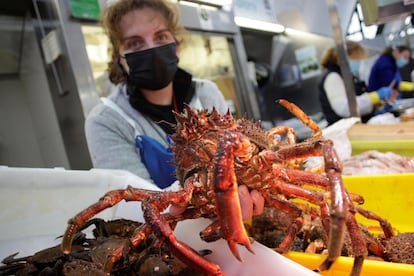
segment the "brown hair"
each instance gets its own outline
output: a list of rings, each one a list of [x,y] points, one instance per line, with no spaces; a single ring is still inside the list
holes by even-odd
[[[125,76],[117,62],[119,49],[122,41],[122,34],[120,28],[120,22],[123,16],[129,12],[134,10],[148,8],[158,11],[165,19],[169,30],[173,35],[178,45],[181,44],[184,38],[185,30],[179,23],[179,10],[176,4],[168,0],[119,0],[114,3],[109,5],[103,12],[101,18],[101,23],[107,36],[108,36],[111,45],[112,57],[112,61],[108,63],[109,78],[111,82],[117,84],[125,80]]]
[[[347,40],[346,43],[346,48],[348,57],[351,57],[357,59],[361,59],[365,58],[367,54],[365,49],[362,45],[357,42],[349,40]],[[321,58],[321,60],[320,64],[323,68],[327,68],[329,64],[338,64],[339,66],[339,57],[338,52],[336,47],[331,47],[327,49],[326,49]]]
[[[407,48],[409,47],[402,45],[400,45],[393,48],[394,47],[385,47],[382,52],[382,54],[385,54],[392,55],[393,51],[396,50],[400,53],[405,52],[403,51],[407,51],[411,52],[410,48]]]
[[[409,47],[402,45],[398,45],[400,46],[396,46],[395,49],[397,49],[399,53],[401,53],[405,51],[409,51],[411,54],[411,51]]]
[[[329,64],[339,64],[339,60],[338,53],[336,47],[331,47],[327,49],[326,49],[322,55],[320,63],[321,67],[326,68],[327,68]]]
[[[348,57],[355,59],[362,59],[366,57],[367,56],[367,52],[365,48],[359,43],[354,41],[348,40],[346,42],[347,53]]]

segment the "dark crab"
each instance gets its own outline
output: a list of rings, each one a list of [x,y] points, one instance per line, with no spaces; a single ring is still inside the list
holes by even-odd
[[[295,105],[284,100],[279,100],[280,104],[289,110],[314,132],[311,137],[302,142],[297,142],[294,130],[286,126],[278,126],[268,131],[261,129],[259,123],[254,123],[246,119],[235,120],[230,113],[221,116],[215,109],[211,112],[204,110],[196,111],[187,106],[184,114],[175,114],[177,120],[176,131],[172,137],[173,141],[172,149],[175,155],[176,175],[184,189],[177,192],[157,192],[132,187],[108,192],[97,202],[79,213],[71,219],[64,235],[62,246],[64,254],[70,254],[73,237],[83,225],[95,215],[105,209],[113,206],[122,200],[131,201],[141,201],[145,222],[136,229],[128,244],[124,244],[112,253],[112,262],[119,260],[128,249],[139,245],[152,233],[174,254],[185,263],[201,273],[208,275],[222,275],[223,273],[218,265],[208,260],[181,241],[177,240],[173,232],[177,222],[182,220],[203,217],[212,219],[212,223],[201,233],[201,237],[208,242],[221,238],[227,240],[230,249],[235,257],[241,261],[236,245],[240,243],[253,253],[249,238],[242,220],[237,189],[242,184],[259,191],[265,199],[267,205],[277,208],[295,217],[278,249],[279,253],[288,251],[303,223],[303,214],[309,214],[320,217],[325,232],[329,240],[327,259],[316,269],[320,271],[329,269],[341,252],[346,228],[351,238],[353,251],[355,258],[352,275],[359,275],[367,252],[366,243],[355,218],[357,212],[369,218],[379,221],[387,238],[393,235],[391,226],[383,219],[355,205],[364,202],[360,196],[348,193],[344,187],[341,174],[342,166],[331,141],[324,138],[317,124]],[[324,173],[317,173],[302,169],[302,162],[310,156],[322,156],[324,160]],[[183,214],[177,217],[162,213],[172,204],[179,205],[187,208]],[[303,199],[307,204],[295,202],[291,199]],[[111,262],[105,266],[106,271],[111,271]]]
[[[17,253],[9,256],[2,261],[4,265],[0,267],[0,275],[5,276],[13,275],[17,276],[24,275],[62,275],[69,276],[74,275],[78,276],[83,275],[109,275],[103,270],[109,262],[112,266],[111,275],[115,276],[120,275],[159,275],[172,276],[197,275],[194,270],[189,268],[180,261],[172,256],[165,247],[160,246],[157,240],[152,235],[147,238],[145,242],[125,253],[119,261],[113,263],[112,256],[113,251],[117,250],[121,245],[129,243],[129,239],[136,229],[141,223],[124,219],[107,221],[100,219],[93,219],[84,225],[84,229],[94,224],[93,237],[89,238],[82,232],[77,233],[72,245],[72,252],[70,256],[65,256],[61,249],[61,245],[43,249],[30,256],[24,257],[16,258]]]

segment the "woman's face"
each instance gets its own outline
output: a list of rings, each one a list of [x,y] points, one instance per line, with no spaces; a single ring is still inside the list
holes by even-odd
[[[401,58],[403,58],[407,61],[411,60],[410,59],[410,51],[406,50],[404,50],[401,52],[400,53],[397,49],[393,51],[395,52],[394,56],[396,60],[397,60]]]
[[[401,57],[402,57],[408,61],[410,60],[410,51],[406,50],[405,50],[401,52]]]
[[[131,11],[124,15],[120,22],[120,27],[122,34],[122,39],[118,54],[122,57],[128,53],[140,51],[159,46],[170,43],[175,41],[173,34],[168,30],[166,21],[160,13],[150,8],[139,9]],[[121,57],[120,62],[129,74],[129,69],[125,59]]]

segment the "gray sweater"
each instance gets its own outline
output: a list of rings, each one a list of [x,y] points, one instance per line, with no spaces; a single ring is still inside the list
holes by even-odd
[[[126,170],[143,178],[153,183],[145,166],[142,162],[139,153],[136,148],[135,141],[134,129],[119,113],[103,103],[100,103],[92,109],[87,118],[85,124],[85,129],[88,146],[94,168],[109,169],[121,169]],[[167,135],[155,122],[132,107],[129,103],[125,85],[118,85],[108,98],[118,106],[131,118],[135,121],[139,132],[152,137],[157,140],[166,147],[169,146],[166,139]],[[193,98],[190,103],[190,106],[197,109],[206,109],[211,110],[213,106],[221,113],[227,112],[228,107],[221,92],[215,84],[208,80],[193,79],[196,84],[195,93]]]

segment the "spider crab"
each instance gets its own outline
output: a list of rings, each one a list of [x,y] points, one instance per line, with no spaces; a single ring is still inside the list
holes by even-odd
[[[76,232],[96,214],[105,209],[113,206],[122,200],[129,201],[141,201],[145,223],[137,228],[128,245],[121,246],[113,254],[105,269],[109,272],[112,264],[121,259],[128,246],[137,246],[152,232],[158,237],[159,241],[165,243],[174,255],[196,270],[207,275],[224,275],[219,266],[203,257],[183,242],[176,239],[174,232],[175,224],[182,220],[203,217],[212,219],[212,223],[199,234],[206,241],[213,241],[222,238],[227,240],[230,249],[235,257],[241,261],[237,248],[237,243],[243,245],[254,254],[249,238],[243,224],[237,190],[239,185],[246,185],[261,192],[267,204],[297,217],[288,228],[286,236],[278,248],[278,252],[287,252],[291,246],[295,236],[303,224],[303,213],[313,213],[321,218],[324,230],[329,238],[327,259],[315,270],[319,271],[328,270],[340,254],[346,230],[350,233],[355,259],[352,275],[359,275],[367,250],[366,244],[355,217],[357,212],[380,222],[387,236],[392,235],[392,227],[379,217],[354,205],[354,202],[363,203],[362,197],[348,193],[344,187],[341,174],[342,166],[331,141],[324,138],[318,125],[293,103],[280,99],[279,103],[295,115],[308,127],[314,131],[313,135],[305,141],[298,143],[293,129],[285,126],[278,126],[268,131],[261,129],[259,123],[254,123],[244,118],[236,121],[230,113],[221,116],[216,110],[196,111],[187,106],[183,114],[175,114],[177,120],[176,131],[172,136],[173,142],[172,149],[175,155],[176,175],[183,187],[179,192],[161,192],[145,190],[129,186],[123,190],[116,190],[108,192],[97,202],[70,219],[62,243],[62,249],[65,255],[71,253],[71,242]],[[302,161],[311,156],[324,156],[324,172],[319,174],[301,169]],[[187,207],[186,211],[179,216],[174,217],[167,213],[162,213],[172,204]],[[292,202],[291,199],[302,199],[308,203]],[[307,203],[319,206],[310,208]]]

